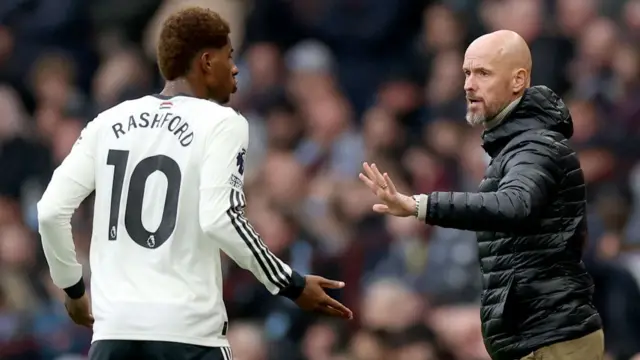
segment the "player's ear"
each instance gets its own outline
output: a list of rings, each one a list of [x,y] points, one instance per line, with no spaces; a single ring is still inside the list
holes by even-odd
[[[203,72],[207,72],[211,70],[212,63],[210,53],[206,51],[203,51],[200,56],[200,67],[201,65]]]

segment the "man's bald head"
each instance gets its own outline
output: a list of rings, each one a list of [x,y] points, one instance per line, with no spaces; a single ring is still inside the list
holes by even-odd
[[[468,48],[466,53],[471,55],[484,53],[494,57],[494,60],[497,66],[503,66],[509,70],[516,70],[520,68],[525,69],[530,76],[532,62],[530,50],[527,44],[523,38],[515,32],[507,30],[500,30],[482,36],[473,41]]]
[[[467,120],[473,125],[480,124],[490,120],[509,104],[521,96],[526,88],[530,86],[530,77],[532,64],[531,53],[524,39],[514,31],[500,30],[482,36],[473,41],[466,51],[463,67],[466,76],[465,85],[465,91],[469,102],[468,107]]]

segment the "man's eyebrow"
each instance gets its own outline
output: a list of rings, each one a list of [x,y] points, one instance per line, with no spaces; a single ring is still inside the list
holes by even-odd
[[[463,66],[462,69],[464,71],[485,71],[489,72],[493,71],[492,69],[486,66]]]

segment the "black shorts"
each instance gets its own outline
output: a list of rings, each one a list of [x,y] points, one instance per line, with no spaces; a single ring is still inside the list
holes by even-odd
[[[155,341],[110,340],[101,340],[93,342],[89,354],[89,360],[233,360],[231,351],[229,347],[207,347],[182,343]]]

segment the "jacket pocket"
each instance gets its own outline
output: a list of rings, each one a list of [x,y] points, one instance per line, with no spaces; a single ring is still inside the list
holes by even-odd
[[[504,286],[484,291],[482,297],[482,302],[481,315],[483,330],[486,336],[496,335],[507,332],[513,329],[514,324],[513,297],[514,293],[515,279],[514,271],[510,270],[499,275],[503,277],[499,282]]]

